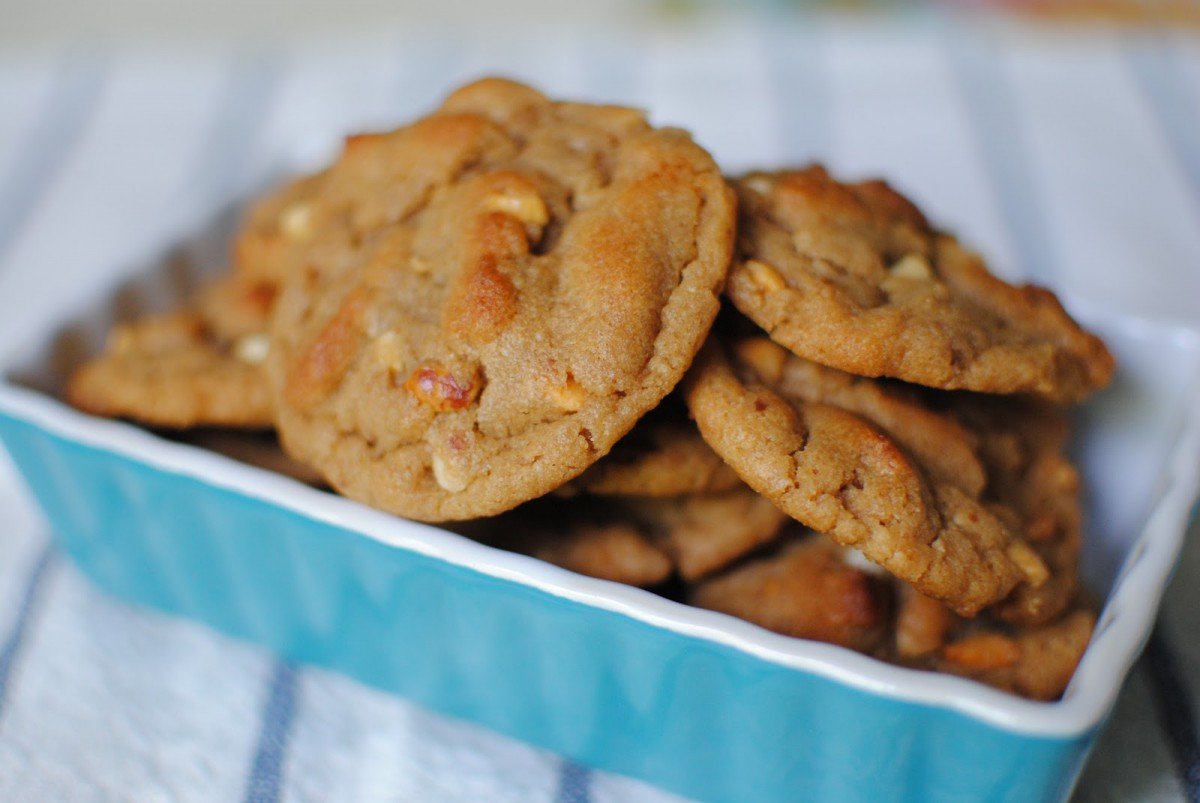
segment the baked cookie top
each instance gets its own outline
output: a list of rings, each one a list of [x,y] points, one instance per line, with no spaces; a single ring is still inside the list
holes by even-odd
[[[999,393],[1032,393],[1057,402],[1076,402],[1109,382],[1115,363],[1102,342],[1073,321],[1050,291],[1030,285],[1012,286],[989,273],[981,259],[948,235],[934,230],[914,204],[881,181],[841,184],[819,166],[801,170],[751,174],[735,183],[740,203],[738,246],[726,293],[740,310],[768,331],[773,339],[805,358],[858,375],[893,377],[932,387]]]
[[[182,429],[199,426],[270,428],[274,412],[262,368],[268,344],[264,329],[270,302],[255,285],[225,278],[204,290],[196,306],[167,314],[150,316],[114,327],[107,341],[104,353],[74,372],[67,386],[67,398],[74,406],[97,415],[129,418],[151,426]]]
[[[685,397],[702,435],[745,481],[794,518],[843,545],[859,549],[865,557],[967,616],[1005,597],[1019,581],[1044,582],[1047,570],[1033,550],[981,502],[948,478],[950,470],[926,471],[897,441],[861,416],[835,405],[781,392],[778,382],[790,361],[799,359],[778,348],[779,362],[749,361],[711,338],[684,384]]]
[[[798,358],[764,337],[736,339],[731,347],[741,362],[753,367],[756,375],[786,399],[830,404],[859,416],[889,436],[933,480],[957,485],[964,493],[986,505],[1019,538],[1024,540],[1047,568],[1021,583],[995,610],[1004,619],[1027,624],[1046,622],[1063,611],[1077,590],[1076,566],[1081,540],[1080,478],[1065,454],[1069,432],[1065,414],[1059,407],[1033,399],[929,390],[897,382],[859,377]]]
[[[711,158],[681,131],[651,128],[641,114],[630,109],[555,102],[520,84],[489,78],[456,91],[435,114],[392,133],[352,137],[311,205],[308,255],[300,268],[286,275],[274,318],[268,372],[277,403],[280,435],[289,453],[321,470],[333,486],[348,496],[410,518],[439,521],[491,515],[552,490],[589,467],[672,389],[690,364],[716,314],[732,248],[735,201]]]

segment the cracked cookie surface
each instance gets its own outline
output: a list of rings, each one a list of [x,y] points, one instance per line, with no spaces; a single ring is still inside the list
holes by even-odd
[[[893,438],[857,415],[833,405],[780,394],[772,385],[775,367],[729,355],[716,337],[709,340],[684,384],[684,396],[703,436],[745,481],[795,519],[839,543],[860,550],[865,557],[967,616],[1005,597],[1022,580],[1044,579],[1045,566],[1006,524],[956,484],[924,471]]]
[[[313,201],[306,260],[285,275],[276,311],[268,367],[283,445],[298,459],[318,468],[337,491],[408,518],[437,521],[492,515],[552,490],[573,478],[601,457],[679,382],[715,317],[732,247],[735,201],[711,158],[681,131],[651,129],[641,114],[629,109],[554,102],[520,84],[488,78],[458,90],[431,116],[394,132],[352,137]]]
[[[740,205],[738,246],[726,293],[740,310],[769,332],[772,338],[802,357],[858,375],[892,377],[932,387],[998,393],[1032,393],[1057,402],[1076,402],[1110,382],[1114,362],[1103,343],[1072,320],[1052,292],[1035,286],[1012,286],[989,273],[981,259],[948,235],[934,230],[914,205],[882,181],[843,183],[834,180],[822,167],[751,175],[736,182]]]
[[[993,512],[1031,550],[1020,555],[1033,571],[995,610],[1003,619],[1026,624],[1041,624],[1062,612],[1077,590],[1077,565],[1082,533],[1079,474],[1065,454],[1069,434],[1065,412],[1053,405],[1033,399],[930,390],[897,382],[855,376],[796,357],[765,337],[736,339],[731,346],[740,361],[754,367],[755,375],[785,399],[833,405],[859,416],[891,437],[931,480],[952,484]]]

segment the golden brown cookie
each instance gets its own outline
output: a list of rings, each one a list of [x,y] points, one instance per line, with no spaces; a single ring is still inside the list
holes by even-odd
[[[690,604],[730,614],[786,635],[823,641],[866,652],[873,650],[883,637],[888,619],[886,583],[844,561],[842,549],[823,538],[809,537],[785,546],[777,554],[752,561],[694,587],[689,596]]]
[[[978,454],[978,439],[951,417],[930,409],[915,392],[897,383],[886,383],[832,369],[795,356],[764,336],[732,340],[730,347],[739,362],[751,368],[761,381],[787,399],[832,405],[856,414],[890,435],[932,478],[957,485],[974,498],[980,496],[987,482],[984,466]]]
[[[450,527],[467,536],[495,547],[532,556],[581,574],[636,586],[658,585],[669,578],[673,571],[672,561],[643,524],[637,521],[621,508],[591,497],[579,496],[567,500],[556,496],[546,496],[494,517],[449,523]]]
[[[733,198],[711,159],[681,131],[652,129],[640,113],[628,109],[553,102],[528,87],[489,78],[456,91],[436,114],[396,132],[352,138],[329,173],[316,210],[311,260],[286,276],[275,314],[268,372],[275,395],[282,441],[297,458],[319,468],[339,492],[409,518],[436,521],[491,515],[555,489],[595,462],[673,388],[690,363],[715,315],[732,246]]]
[[[975,620],[966,620],[956,616],[942,605],[909,589],[902,589],[895,629],[894,659],[911,666],[933,669],[973,678],[998,688],[1040,700],[1052,700],[1060,697],[1070,680],[1090,640],[1095,624],[1095,613],[1083,607],[1074,607],[1055,620],[1028,627],[1012,627],[986,617]]]
[[[67,399],[76,407],[97,415],[131,418],[147,425],[171,428],[214,426],[264,428],[272,426],[273,407],[261,368],[269,345],[265,333],[245,327],[252,313],[244,309],[217,312],[216,318],[194,308],[173,313],[153,316],[115,327],[111,332],[104,353],[75,372],[67,387]],[[227,279],[209,292],[214,295],[237,297],[253,292],[245,288],[235,289]],[[242,299],[239,303],[252,308],[255,302]]]
[[[672,497],[687,494],[710,494],[733,490],[742,484],[736,473],[723,461],[701,437],[694,424],[687,419],[682,403],[669,404],[670,398],[645,417],[600,460],[563,489],[608,496]]]
[[[926,394],[932,406],[938,406],[976,436],[989,480],[983,499],[993,504],[993,509],[1013,519],[1013,524],[1050,570],[1046,582],[1035,585],[1021,584],[994,611],[1003,620],[1028,625],[1042,624],[1060,615],[1079,591],[1078,562],[1082,541],[1081,479],[1066,454],[1070,428],[1064,410],[1034,401],[959,394]]]
[[[669,498],[625,497],[614,503],[647,528],[654,541],[669,554],[681,577],[689,581],[696,580],[725,567],[738,558],[771,541],[779,534],[788,517],[771,502],[740,482],[734,490],[716,494],[698,494]]]
[[[316,219],[322,208],[316,201],[325,188],[326,174],[320,173],[294,180],[261,198],[250,206],[234,239],[232,257],[235,273],[246,280],[277,285],[287,274],[303,264],[306,250],[310,247],[319,227],[327,227],[331,221]]]
[[[539,540],[529,553],[533,556],[578,573],[635,586],[653,586],[665,581],[672,571],[671,561],[665,553],[651,543],[637,527],[626,523],[591,524],[577,521],[558,533],[548,534]]]
[[[998,608],[1004,618],[1025,624],[1044,623],[1061,613],[1077,590],[1077,562],[1081,539],[1080,480],[1064,453],[1069,434],[1064,412],[1055,406],[1031,399],[920,389],[900,383],[854,376],[798,358],[764,337],[737,339],[731,346],[740,361],[752,367],[759,379],[785,399],[830,404],[856,414],[889,435],[931,478],[956,485],[972,498],[981,501],[1030,547],[1048,570],[1044,573],[1035,569]]]
[[[855,374],[872,377],[887,376],[934,387],[1000,393],[1030,392],[1058,402],[1077,401],[1110,382],[1114,361],[1100,340],[1078,327],[1051,292],[1031,285],[1013,287],[990,274],[980,258],[962,248],[952,237],[934,230],[915,206],[880,180],[849,184],[837,182],[820,166],[802,170],[752,174],[736,183],[740,205],[739,240],[727,293],[737,307],[769,332],[772,338],[800,356]]]
[[[988,509],[956,485],[924,471],[896,442],[860,417],[833,405],[780,396],[754,366],[737,358],[731,363],[719,341],[711,338],[684,384],[685,399],[703,436],[749,485],[796,519],[841,544],[859,549],[867,558],[967,616],[1005,597],[1019,581],[1044,579],[1045,568],[1031,549]]]

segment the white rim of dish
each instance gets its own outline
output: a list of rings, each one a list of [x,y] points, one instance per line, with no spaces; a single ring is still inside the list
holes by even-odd
[[[1051,703],[1033,702],[962,678],[894,666],[841,647],[782,636],[730,616],[677,603],[640,589],[579,575],[526,556],[495,549],[431,525],[409,521],[194,446],[169,441],[130,424],[87,416],[48,396],[0,380],[0,410],[61,437],[266,502],[384,543],[676,632],[729,647],[772,663],[817,675],[878,696],[956,712],[1015,734],[1046,738],[1077,738],[1100,723],[1112,706],[1126,674],[1151,631],[1165,587],[1180,553],[1191,507],[1200,487],[1200,406],[1193,406],[1163,470],[1158,496],[1117,577],[1087,652],[1061,701]],[[1197,333],[1179,328],[1180,335],[1194,341]]]

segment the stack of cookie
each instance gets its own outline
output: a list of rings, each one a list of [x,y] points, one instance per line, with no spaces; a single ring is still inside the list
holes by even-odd
[[[1067,459],[1065,408],[1109,382],[1114,363],[1102,343],[1071,320],[1050,292],[1005,284],[883,182],[840,184],[819,167],[726,181],[711,158],[682,131],[653,128],[631,109],[552,101],[526,86],[489,78],[455,91],[433,115],[394,132],[351,137],[331,168],[284,187],[254,206],[234,244],[233,269],[184,310],[119,326],[102,355],[71,378],[69,399],[83,410],[171,429],[226,427],[273,429],[297,467],[349,497],[408,518],[456,524],[476,537],[606,579],[641,585],[799,637],[822,639],[908,665],[952,671],[1039,699],[1059,696],[1089,639],[1094,617],[1080,601],[1076,569],[1081,538],[1078,474]]]

